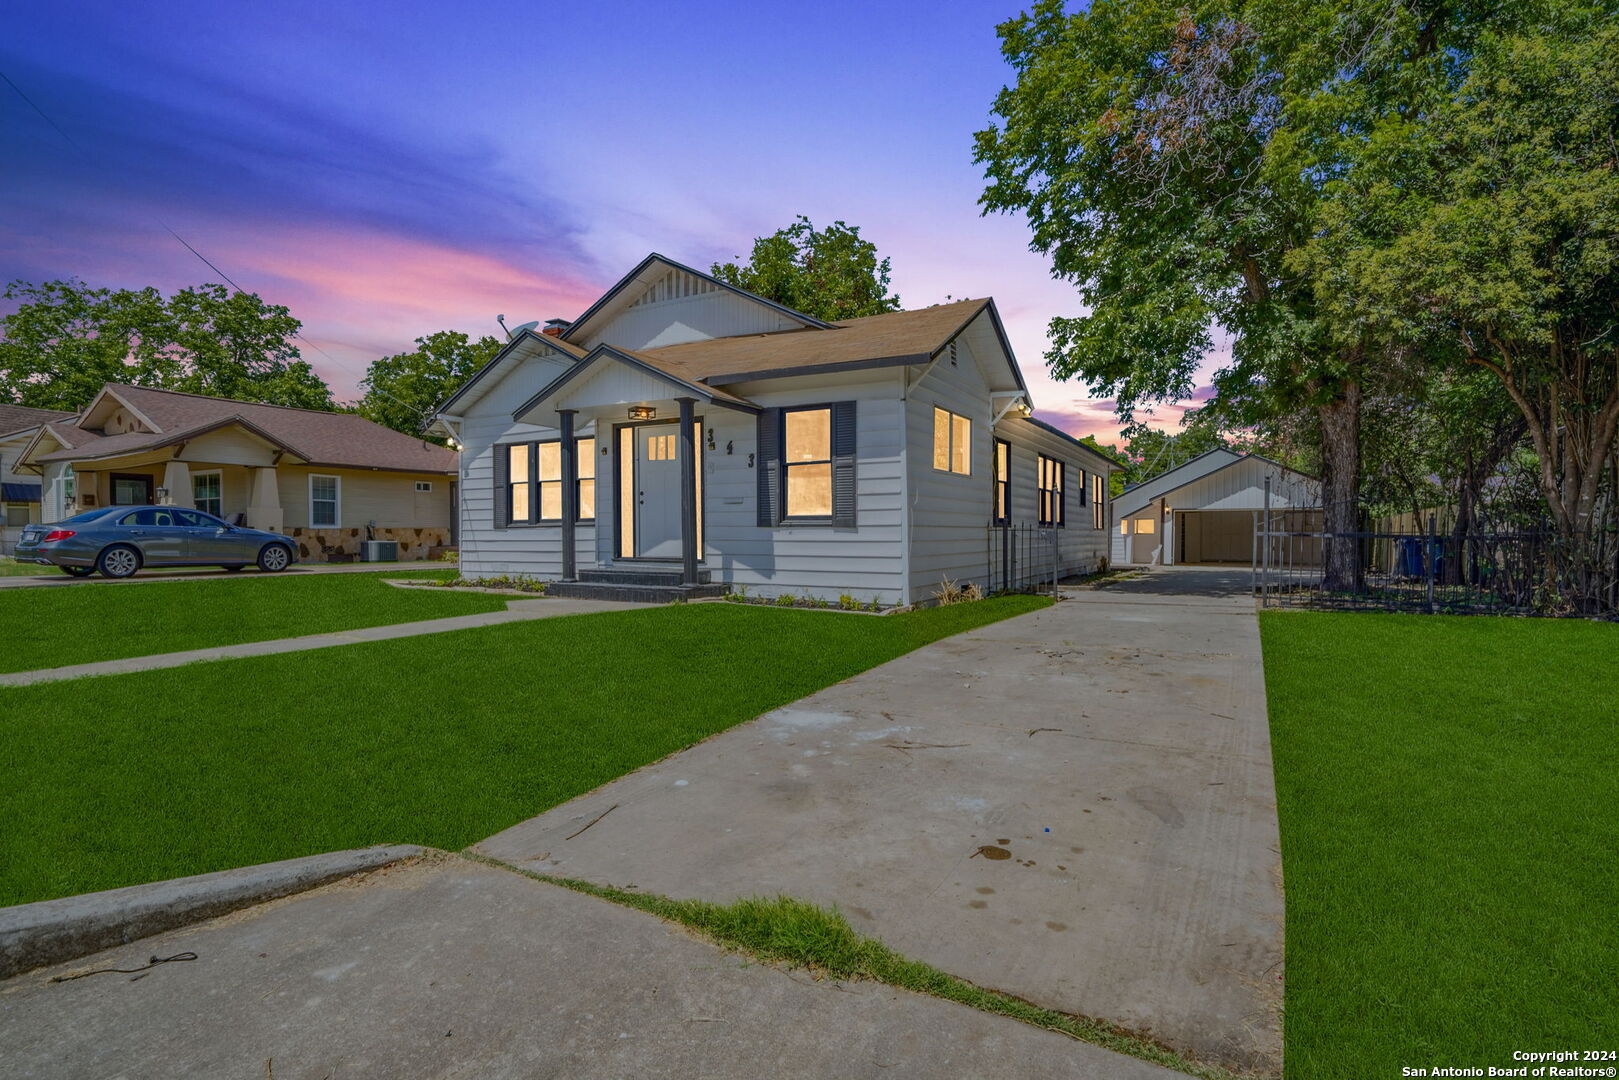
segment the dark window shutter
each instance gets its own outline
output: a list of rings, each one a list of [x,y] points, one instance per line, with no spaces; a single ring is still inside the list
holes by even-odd
[[[1066,507],[1068,496],[1068,488],[1066,472],[1066,464],[1059,462],[1056,467],[1060,470],[1059,474],[1062,478],[1061,489],[1058,493],[1057,502],[1057,512],[1055,524],[1060,527],[1066,525]]]
[[[757,523],[760,527],[774,528],[780,520],[781,484],[781,410],[777,408],[766,408],[757,417],[756,483]]]
[[[831,406],[832,501],[834,527],[854,528],[856,524],[856,402],[838,402]]]
[[[1083,470],[1078,470],[1078,476],[1079,506],[1083,507],[1088,504],[1087,483],[1087,473]]]
[[[510,457],[508,445],[496,444],[493,448],[493,526],[499,530],[508,527],[510,512],[509,469]]]

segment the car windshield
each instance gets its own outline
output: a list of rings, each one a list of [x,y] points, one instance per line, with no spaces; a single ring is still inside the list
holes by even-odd
[[[89,511],[61,520],[57,524],[74,524],[85,523],[96,520],[119,508],[102,508],[95,510]]]

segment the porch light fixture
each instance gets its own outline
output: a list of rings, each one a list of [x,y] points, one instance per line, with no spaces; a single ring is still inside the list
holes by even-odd
[[[655,407],[642,405],[636,406],[630,406],[628,410],[628,418],[633,421],[642,421],[655,419],[656,411]]]

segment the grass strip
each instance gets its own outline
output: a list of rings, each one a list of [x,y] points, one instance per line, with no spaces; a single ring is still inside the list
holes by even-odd
[[[919,961],[905,957],[878,940],[856,932],[839,911],[785,895],[741,898],[730,903],[679,899],[540,873],[464,850],[464,857],[656,916],[688,928],[714,944],[761,961],[804,968],[823,978],[877,982],[954,1002],[1068,1036],[1074,1039],[1207,1080],[1233,1080],[1238,1075],[1218,1066],[1197,1062],[1163,1045],[1106,1022],[1040,1007],[1004,992],[988,989]]]
[[[503,610],[507,598],[492,595],[394,587],[384,579],[431,580],[455,576],[453,568],[369,573],[261,575],[252,572],[240,576],[143,583],[86,583],[64,587],[8,588],[0,591],[0,625],[6,626],[5,647],[0,650],[0,671],[16,672]]]
[[[1046,607],[1044,598],[1013,596],[874,619],[718,604],[675,605],[520,622],[421,636],[0,690],[0,906],[381,843],[410,842],[455,851],[680,749],[936,640]],[[388,589],[406,600],[501,598]],[[156,584],[93,591],[166,593],[181,586]]]

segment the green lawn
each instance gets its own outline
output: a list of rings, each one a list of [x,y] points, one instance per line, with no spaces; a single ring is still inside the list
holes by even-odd
[[[491,611],[504,610],[506,598],[493,595],[432,590],[402,590],[384,583],[382,577],[452,577],[454,570],[239,577],[143,584],[97,584],[0,590],[0,625],[6,628],[4,646],[0,651],[0,672],[12,672]]]
[[[1287,905],[1286,1066],[1288,1077],[1309,1080],[1400,1076],[1400,1067],[1511,1067],[1513,1050],[1612,1049],[1619,1003],[1619,626],[1572,621],[1281,612],[1261,615],[1279,802]]]
[[[39,576],[48,571],[55,572],[50,568],[31,563],[21,563],[8,556],[0,556],[0,577],[19,576]]]
[[[1043,598],[1008,597],[884,617],[702,603],[560,618],[307,652],[1,690],[0,906],[380,842],[414,842],[455,850],[708,736],[937,639],[1047,605]],[[94,591],[169,592],[167,584]]]

